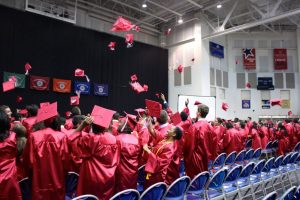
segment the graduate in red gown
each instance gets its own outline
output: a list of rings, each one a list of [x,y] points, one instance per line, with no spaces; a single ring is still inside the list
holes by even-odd
[[[223,143],[223,147],[227,155],[229,155],[231,152],[236,151],[236,153],[238,153],[242,150],[244,149],[244,148],[241,135],[240,135],[238,130],[235,128],[232,127],[234,126],[230,123],[226,123],[226,128],[227,128],[226,132],[224,136]]]
[[[289,144],[288,135],[287,131],[285,127],[282,123],[279,123],[278,126],[277,131],[275,133],[275,137],[277,141],[278,139],[278,144],[277,153],[276,151],[277,155],[278,156],[283,155],[283,156],[288,152],[288,148]]]
[[[266,146],[269,141],[268,137],[269,133],[268,128],[266,122],[263,122],[261,125],[261,126],[258,131],[259,131],[259,134],[261,138],[261,145],[262,147],[260,148],[265,149],[266,149]]]
[[[42,200],[52,199],[63,200],[65,197],[65,178],[66,174],[65,165],[67,150],[64,144],[63,139],[66,135],[60,131],[61,125],[60,117],[57,116],[57,101],[40,109],[37,116],[37,123],[44,122],[46,128],[32,133],[29,136],[24,154],[24,162],[29,171],[30,176],[32,183],[31,198],[34,200]]]
[[[268,124],[268,140],[270,141],[274,141],[275,140],[275,136],[276,128],[275,130],[274,125],[272,121],[269,121]]]
[[[247,127],[245,121],[241,120],[240,122],[240,126],[238,132],[239,130],[239,134],[242,139],[242,143],[244,147],[248,138],[249,129]]]
[[[28,111],[28,117],[22,121],[22,125],[27,129],[27,133],[29,137],[29,134],[33,132],[34,126],[36,123],[36,118],[38,111],[38,106],[34,104],[26,106],[26,110]]]
[[[86,118],[82,124],[72,136],[73,140],[77,140],[77,149],[78,155],[83,161],[80,170],[78,183],[76,195],[91,194],[97,196],[101,200],[107,200],[113,196],[116,182],[115,177],[116,170],[120,157],[120,151],[117,142],[116,137],[107,131],[110,125],[112,118],[114,112],[95,106],[91,116]],[[83,135],[81,131],[88,125],[92,125],[92,133]]]
[[[66,130],[75,129],[73,126],[73,125],[72,121],[74,117],[79,115],[80,117],[81,113],[81,109],[77,106],[73,107],[71,110],[71,114],[69,118],[67,119],[65,124],[64,127]]]
[[[180,140],[182,136],[182,132],[180,128],[178,127],[174,127],[170,129],[167,132],[166,138],[161,141],[150,150],[147,144],[146,143],[143,147],[144,151],[149,154],[147,162],[145,166],[146,178],[145,184],[145,188],[147,188],[152,185],[158,182],[165,182],[168,175],[167,173],[176,150],[175,142],[176,140]]]
[[[294,130],[297,143],[300,141],[300,125],[298,119],[294,119]]]
[[[252,122],[252,126],[250,130],[249,135],[252,140],[252,149],[255,150],[262,147],[261,142],[261,138],[258,132],[257,124],[256,122]]]
[[[16,138],[16,134],[10,131],[10,120],[6,113],[0,110],[0,173],[0,200],[21,200],[22,198],[17,177],[16,157],[17,153]]]
[[[294,130],[295,132],[294,126],[291,121],[290,119],[286,119],[286,121],[285,119],[286,123],[285,127],[287,131],[288,134],[289,144],[288,150],[291,151],[292,151],[297,143],[297,136],[296,138],[295,134]]]
[[[115,193],[119,192],[126,189],[136,189],[137,185],[138,171],[139,155],[142,148],[139,143],[137,136],[133,134],[131,134],[131,129],[127,122],[128,119],[124,119],[120,124],[118,128],[119,133],[116,137],[120,150],[120,161],[117,167],[116,172],[116,178]]]
[[[199,118],[198,122],[195,123],[185,135],[184,145],[183,150],[185,166],[186,174],[192,179],[197,174],[208,170],[208,151],[205,145],[204,136],[204,134],[209,134],[210,132],[210,126],[208,123],[205,119],[209,111],[209,109],[206,105],[202,104],[201,103],[198,107],[197,116]]]
[[[112,120],[112,134],[115,136],[119,135],[118,134],[119,121],[120,115],[117,111],[116,113],[114,113]]]

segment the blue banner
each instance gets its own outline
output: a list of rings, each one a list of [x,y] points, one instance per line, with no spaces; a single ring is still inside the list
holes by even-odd
[[[210,41],[209,45],[210,49],[210,51],[211,55],[216,57],[221,58],[223,59],[224,57],[224,48],[223,46],[216,43]]]
[[[249,100],[242,100],[242,109],[250,109],[251,107],[251,101]]]
[[[80,91],[80,94],[90,94],[90,83],[88,82],[81,82],[75,81],[74,84],[74,91],[77,92],[75,91]]]
[[[98,84],[94,83],[94,95],[101,96],[108,96],[108,84]]]

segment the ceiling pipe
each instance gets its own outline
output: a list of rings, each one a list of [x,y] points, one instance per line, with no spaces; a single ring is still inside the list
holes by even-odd
[[[185,0],[188,2],[201,9],[203,8],[203,6],[199,4],[192,0]]]
[[[298,14],[300,14],[300,7],[299,9],[295,9],[275,16],[266,18],[255,22],[252,22],[241,25],[227,29],[223,31],[213,33],[209,35],[203,36],[202,39],[208,39],[224,35],[238,31],[250,28],[257,26],[275,21],[292,16]]]
[[[147,3],[149,3],[161,8],[166,10],[167,11],[171,12],[172,13],[181,17],[182,16],[184,15],[180,13],[179,13],[164,6],[150,0],[147,0]]]

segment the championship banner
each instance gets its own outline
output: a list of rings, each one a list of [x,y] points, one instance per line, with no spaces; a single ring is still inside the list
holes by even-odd
[[[288,69],[287,60],[287,49],[274,49],[274,69],[277,70],[286,70]]]
[[[11,77],[15,77],[17,81],[16,80],[16,84],[15,87],[18,88],[25,88],[25,84],[26,76],[23,74],[14,73],[8,72],[4,72],[3,77],[3,82],[5,82],[9,81],[9,80]]]
[[[81,93],[79,94],[90,94],[90,83],[88,82],[81,82],[75,81],[74,84],[74,90],[75,92],[78,91]]]
[[[251,107],[251,101],[249,100],[242,100],[242,109],[250,109]]]
[[[270,109],[271,108],[270,101],[271,100],[262,100],[262,109]]]
[[[216,43],[210,41],[209,43],[210,53],[213,56],[223,59],[224,57],[224,48],[223,46]]]
[[[256,69],[256,55],[255,48],[249,48],[251,49],[245,48],[247,49],[243,49],[243,62],[245,69]]]
[[[32,76],[30,76],[30,89],[32,89],[42,91],[47,91],[49,90],[49,86],[50,78],[48,77]]]
[[[70,93],[71,91],[71,80],[66,80],[53,78],[53,91],[55,92],[66,93]]]
[[[108,96],[108,84],[98,84],[94,83],[94,95],[101,96]]]

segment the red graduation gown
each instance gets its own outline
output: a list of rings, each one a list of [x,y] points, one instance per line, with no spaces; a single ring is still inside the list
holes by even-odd
[[[245,147],[246,142],[248,138],[248,132],[249,132],[248,128],[243,128],[245,129],[239,128],[239,130],[238,131],[240,136],[242,140],[243,147]]]
[[[31,133],[27,141],[27,145],[25,149],[24,156],[24,161],[31,170],[32,168],[32,190],[31,194],[33,200],[45,200],[49,199],[64,200],[65,198],[65,179],[66,173],[64,165],[65,163],[67,151],[63,141],[65,134],[54,130],[50,128],[45,129]]]
[[[207,155],[208,162],[211,161],[213,161],[218,155],[218,137],[209,123],[205,120],[200,120],[197,124],[199,127],[200,132],[203,134],[204,139],[204,143],[206,151],[208,156]]]
[[[110,133],[106,132],[104,133],[96,134],[90,133],[84,136],[80,133],[73,133],[73,140],[77,139],[77,147],[79,155],[83,160],[80,170],[76,196],[77,195],[91,194],[97,196],[101,200],[106,200],[110,198],[114,194],[115,180],[115,174],[117,166],[119,162],[120,154],[116,139],[117,138]]]
[[[295,130],[294,128],[295,132],[295,135],[297,139],[297,143],[298,142],[300,141],[300,124],[298,123],[296,124],[295,125]]]
[[[118,131],[119,121],[117,120],[113,120],[112,123],[112,133],[115,137],[116,136],[119,134]]]
[[[259,134],[261,138],[261,144],[262,148],[261,146],[262,149],[266,149],[266,146],[269,141],[268,136],[268,128],[266,126],[262,126],[259,130]]]
[[[204,131],[201,131],[201,126],[203,122],[199,121],[190,128],[190,129],[185,135],[183,150],[185,165],[186,174],[192,179],[197,174],[208,170],[208,164],[207,151],[205,147],[204,140]]]
[[[27,136],[29,136],[29,134],[33,132],[33,127],[36,123],[36,117],[31,117],[27,118],[22,121],[22,125],[27,129]]]
[[[22,198],[18,182],[17,175],[16,158],[17,152],[16,141],[16,137],[15,133],[11,132],[8,138],[7,138],[2,142],[0,142],[0,200],[21,200]]]
[[[240,135],[238,130],[234,128],[230,128],[232,129],[226,130],[226,134],[224,135],[223,144],[224,149],[227,155],[229,155],[231,152],[236,151],[238,154],[241,150],[245,149],[244,148],[241,135]]]
[[[174,142],[166,142],[165,140],[161,140],[157,145],[153,147],[152,152],[149,154],[147,162],[145,166],[145,171],[147,175],[146,174],[145,188],[147,188],[152,185],[158,182],[165,182],[168,169],[169,166],[173,158],[174,152],[175,154],[175,149]]]
[[[268,140],[270,141],[274,141],[275,139],[275,129],[273,128],[268,128]]]
[[[277,156],[284,155],[288,152],[288,145],[289,145],[287,137],[285,137],[285,133],[286,134],[284,130],[280,130],[275,132],[275,136],[278,141]]]
[[[167,135],[167,131],[172,128],[172,125],[170,124],[165,124],[161,125],[157,127],[154,129],[156,137],[155,135],[155,138],[153,138],[153,146],[154,146],[164,139],[165,139],[166,135]]]
[[[297,137],[295,136],[294,127],[291,123],[289,123],[285,125],[286,130],[287,130],[289,142],[289,145],[288,150],[291,151],[292,151],[297,142]]]
[[[252,128],[249,133],[249,134],[252,139],[252,149],[255,150],[259,148],[261,148],[262,144],[261,146],[261,137],[259,135],[258,131],[256,129]]]
[[[118,142],[120,150],[120,161],[117,167],[116,172],[116,178],[115,193],[119,192],[126,189],[136,189],[137,185],[137,177],[139,155],[141,150],[141,145],[140,147],[138,139],[135,135],[127,134],[119,134],[116,138]]]
[[[73,129],[74,125],[73,124],[73,120],[72,122],[73,118],[69,118],[71,119],[67,119],[65,124],[64,127],[66,130],[70,130]]]

